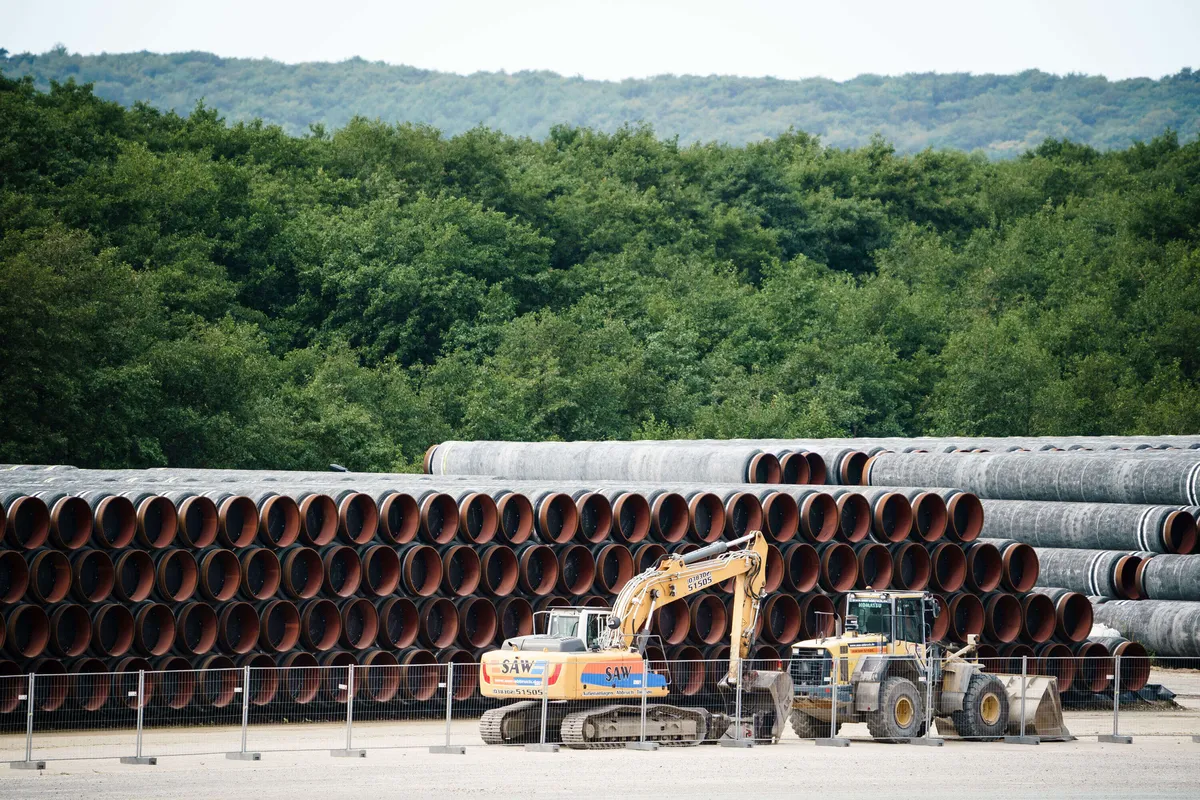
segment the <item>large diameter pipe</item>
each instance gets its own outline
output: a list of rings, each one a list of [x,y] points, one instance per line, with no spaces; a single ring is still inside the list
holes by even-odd
[[[399,650],[412,646],[416,640],[419,628],[419,614],[417,606],[411,599],[402,597],[394,597],[376,602],[379,622],[379,630],[377,636],[377,643],[379,647],[389,650]]]
[[[211,498],[185,491],[183,492],[167,492],[164,496],[176,504],[178,525],[176,537],[176,541],[180,546],[198,549],[210,547],[216,543],[219,529],[219,513],[216,504]]]
[[[455,538],[459,524],[459,511],[453,497],[448,494],[430,491],[423,494],[418,500],[420,527],[420,535],[428,544],[439,545],[447,544]]]
[[[456,604],[458,615],[458,640],[464,647],[475,648],[483,648],[491,645],[497,634],[499,622],[495,607],[489,599],[477,597],[460,598]]]
[[[975,542],[967,546],[965,551],[966,559],[966,585],[972,591],[982,595],[995,590],[1001,583],[1003,576],[1003,561],[998,549],[992,545],[985,543]]]
[[[363,653],[360,664],[355,670],[355,681],[363,697],[377,703],[384,703],[393,699],[399,692],[401,679],[398,659],[390,652],[382,650],[371,650]]]
[[[174,645],[177,650],[188,656],[198,656],[207,654],[216,646],[218,634],[219,622],[216,611],[207,603],[195,602],[182,606],[176,614],[176,636]]]
[[[534,520],[533,508],[528,498],[522,494],[504,490],[492,494],[496,501],[499,520],[499,532],[510,546],[525,544],[533,534]],[[614,514],[620,519],[619,515],[614,507]]]
[[[346,542],[356,545],[366,545],[374,541],[378,532],[380,517],[378,505],[370,495],[355,491],[346,491],[336,497],[337,505],[338,535]],[[487,499],[493,513],[491,535],[495,533],[494,503]]]
[[[1137,692],[1149,682],[1151,671],[1151,661],[1145,648],[1141,644],[1119,636],[1105,636],[1095,635],[1089,637],[1089,641],[1101,644],[1109,651],[1115,662],[1119,659],[1120,669],[1120,691]]]
[[[580,545],[566,545],[558,549],[557,557],[559,566],[558,575],[558,588],[560,592],[573,595],[584,595],[591,591],[596,575],[596,565],[594,557],[587,547]]]
[[[958,642],[966,642],[969,636],[983,633],[985,625],[985,610],[982,602],[978,596],[964,592],[950,595],[946,597],[947,607],[947,613],[949,617],[949,635]]]
[[[659,544],[655,543],[647,543],[639,546],[632,552],[634,564],[634,575],[639,574],[657,565],[660,559],[668,554],[666,548]]]
[[[594,546],[593,553],[595,564],[595,578],[594,587],[605,594],[616,595],[621,589],[635,574],[632,554],[627,546],[615,544]],[[514,558],[514,582],[516,574],[516,563]]]
[[[416,538],[420,525],[420,512],[415,499],[411,494],[387,490],[377,496],[378,506],[378,533],[386,541],[395,545],[408,544]]]
[[[419,615],[420,619],[419,638],[424,645],[436,649],[441,649],[452,645],[458,634],[458,613],[453,603],[445,598],[429,598],[419,603]]]
[[[28,588],[28,592],[31,598],[44,605],[60,602],[69,594],[72,582],[71,564],[65,554],[52,550],[40,550],[30,558],[28,571],[30,576]]]
[[[178,531],[178,517],[175,505],[165,497],[146,491],[135,490],[124,493],[135,505],[137,525],[135,539],[141,546],[151,550],[169,547],[173,543]]]
[[[301,640],[307,649],[322,652],[328,651],[336,645],[341,635],[341,614],[336,604],[328,599],[321,598],[308,601],[300,610],[301,631]]]
[[[709,594],[695,596],[689,604],[690,633],[694,640],[706,645],[716,644],[727,638],[729,621],[727,609],[719,597]]]
[[[172,548],[158,551],[155,555],[156,566],[155,575],[155,589],[159,598],[168,603],[183,603],[191,599],[198,589],[199,581],[199,566],[194,556],[187,550]]]
[[[814,592],[801,596],[799,603],[802,626],[801,639],[810,639],[833,635],[835,628],[835,608],[832,600],[829,596]]]
[[[763,633],[767,640],[776,644],[787,645],[797,640],[802,630],[802,621],[800,607],[796,599],[788,594],[772,594],[763,605],[761,616],[764,620]]]
[[[1025,641],[1035,644],[1047,642],[1053,637],[1056,627],[1056,608],[1054,602],[1046,595],[1030,592],[1020,597],[1022,613],[1022,621],[1021,636]]]
[[[15,606],[7,612],[5,645],[10,653],[20,659],[28,659],[38,657],[47,649],[50,639],[50,618],[40,606],[29,604]]]
[[[36,497],[30,496],[18,491],[0,492],[0,510],[5,510],[6,522],[4,534],[10,547],[20,550],[34,550],[44,545],[49,537],[50,523],[50,513],[44,501]]]
[[[1056,615],[1056,635],[1061,639],[1075,643],[1084,641],[1090,633],[1094,619],[1093,606],[1084,595],[1067,589],[1054,587],[1034,587],[1033,592],[1047,595],[1055,605]]]
[[[1077,660],[1078,669],[1073,687],[1083,691],[1097,693],[1105,691],[1110,685],[1113,672],[1113,661],[1107,647],[1098,641],[1084,641],[1072,644],[1072,651]]]
[[[1081,550],[1070,550],[1054,548],[1034,548],[1040,568],[1040,583],[1089,595],[1102,596],[1116,599],[1137,597],[1136,579],[1138,568],[1142,561],[1141,557],[1125,552]]]
[[[657,541],[668,544],[673,544],[681,541],[688,535],[690,522],[688,503],[684,496],[676,492],[663,491],[651,494],[648,499],[651,505],[652,535]]]
[[[589,544],[599,544],[608,540],[613,526],[613,510],[610,502],[602,493],[583,490],[577,490],[572,495],[575,500],[579,521],[576,534],[579,541]]]
[[[1116,600],[1092,605],[1095,621],[1119,632],[1121,636],[1140,643],[1149,651],[1160,657],[1174,657],[1193,658],[1200,657],[1200,602],[1161,600]]]
[[[1124,551],[1145,551],[1163,553],[1190,553],[1196,544],[1196,525],[1194,517],[1187,511],[1177,507],[1116,504],[1006,500],[983,500],[987,536],[1019,541],[1038,547]]]
[[[667,656],[671,671],[671,688],[672,692],[684,697],[692,697],[700,694],[704,687],[706,675],[706,669],[703,659],[703,652],[697,647],[690,645],[680,645],[668,649]]]
[[[1200,601],[1200,555],[1157,555],[1151,558],[1142,559],[1135,572],[1134,593],[1125,595],[1129,599],[1142,599]]]
[[[426,545],[412,545],[405,549],[402,559],[402,576],[404,589],[410,596],[427,597],[436,593],[441,583],[443,568],[441,556],[434,547]]]
[[[828,592],[839,593],[847,592],[854,587],[858,577],[858,561],[854,549],[845,543],[837,542],[830,542],[820,546],[818,550],[821,566],[819,580],[821,588]]]
[[[506,597],[516,590],[519,578],[519,567],[515,553],[512,548],[504,545],[491,545],[482,550],[479,555],[481,574],[480,586],[489,594],[496,597]]]
[[[225,549],[215,549],[205,552],[199,563],[199,586],[201,594],[211,602],[222,603],[232,599],[237,595],[241,582],[241,565],[233,551]]]
[[[944,593],[953,593],[959,591],[966,582],[967,563],[965,554],[960,545],[948,542],[932,545],[929,551],[931,569],[929,584],[933,590]]]
[[[861,494],[871,507],[871,535],[877,541],[885,544],[903,541],[908,538],[913,526],[913,510],[909,499],[901,492],[888,489],[858,487],[854,490],[848,489],[834,489],[830,492],[835,498],[847,494]]]
[[[91,508],[87,501],[80,497],[56,491],[38,493],[38,497],[46,503],[50,515],[49,544],[58,549],[68,551],[78,549],[87,545],[91,537],[94,522]]]
[[[1074,681],[1077,670],[1077,662],[1069,646],[1059,642],[1046,642],[1035,646],[1036,661],[1029,665],[1030,670],[1036,674],[1054,677],[1060,692],[1067,691]]]
[[[83,606],[70,603],[64,603],[54,607],[53,612],[50,617],[50,637],[49,646],[51,651],[61,657],[71,658],[83,655],[88,648],[92,637],[92,625],[88,612]]]
[[[411,648],[400,653],[398,657],[401,671],[401,695],[404,699],[425,702],[437,695],[439,679],[444,673],[444,668],[439,663],[434,653],[420,648]],[[460,673],[466,670],[455,670]]]
[[[248,693],[248,699],[251,705],[260,706],[269,705],[277,696],[280,684],[280,674],[275,661],[271,656],[261,653],[251,653],[243,656],[237,661],[238,666],[244,669],[248,667],[249,683],[243,690]]]
[[[366,650],[374,644],[379,630],[378,612],[370,600],[363,598],[353,598],[343,603],[340,610],[342,620],[340,643],[342,647],[352,650]]]
[[[524,592],[537,596],[546,596],[553,592],[559,576],[559,563],[553,550],[547,545],[527,545],[518,552],[521,588]]]
[[[111,663],[110,675],[113,683],[114,695],[126,708],[135,709],[140,705],[144,708],[152,702],[156,693],[158,681],[158,674],[149,660],[138,656],[128,656]],[[145,672],[144,679],[139,687],[139,672]]]
[[[497,614],[499,629],[497,638],[501,642],[510,638],[529,635],[534,632],[534,609],[525,597],[514,596],[503,599],[497,606]]]
[[[187,658],[167,655],[157,659],[153,663],[157,682],[156,701],[173,710],[178,710],[186,707],[191,703],[196,691],[196,677]]]
[[[454,596],[463,597],[473,594],[479,586],[482,578],[482,569],[479,555],[472,547],[463,545],[450,545],[442,549],[441,555],[443,570],[441,586],[444,593]]]
[[[26,593],[29,583],[29,565],[19,552],[11,550],[0,550],[0,604],[12,604],[18,602]]]
[[[690,614],[685,600],[679,599],[659,606],[654,613],[652,619],[652,629],[656,635],[660,636],[666,645],[679,645],[686,641],[690,626]]]
[[[278,591],[282,580],[282,568],[278,557],[273,550],[261,547],[249,550],[243,553],[240,558],[241,570],[241,591],[251,601],[263,601],[272,599]]]
[[[401,580],[401,567],[399,555],[395,548],[384,545],[366,545],[361,548],[360,557],[363,573],[362,589],[368,594],[377,597],[387,597],[396,592]]]
[[[221,608],[218,624],[218,640],[222,649],[226,652],[239,655],[250,652],[258,642],[260,634],[260,620],[255,608],[250,603],[237,601],[227,604]]]
[[[839,523],[838,534],[841,540],[853,544],[864,540],[870,535],[872,523],[872,515],[870,503],[859,492],[848,492],[839,495],[836,499]]]
[[[198,676],[197,681],[201,699],[204,704],[214,708],[224,708],[229,706],[237,695],[237,689],[242,683],[241,671],[237,670],[234,661],[226,655],[211,654],[192,659],[191,663]],[[136,673],[132,677],[136,679]]]
[[[71,554],[72,572],[72,591],[76,598],[86,603],[102,603],[112,594],[115,585],[115,570],[113,562],[106,552],[98,549],[81,549]],[[12,589],[11,578],[6,581],[4,574],[5,566],[0,562],[0,602],[7,593],[5,589]]]
[[[322,668],[322,688],[325,699],[339,705],[344,705],[348,700],[349,694],[348,683],[346,679],[349,669],[357,665],[358,660],[355,654],[342,651],[324,653],[318,660]]]
[[[285,594],[296,600],[306,600],[318,595],[324,583],[324,566],[319,551],[308,547],[295,547],[286,551],[281,563],[281,584]]]
[[[915,542],[906,542],[891,545],[886,549],[890,550],[893,565],[892,586],[897,589],[909,591],[922,591],[929,585],[932,575],[932,564],[929,552],[922,544]]]
[[[362,581],[362,565],[360,557],[352,547],[341,545],[335,545],[326,549],[323,558],[325,570],[324,591],[329,595],[340,598],[352,597],[357,593]]]
[[[726,514],[723,502],[717,494],[707,491],[693,491],[686,493],[689,521],[689,536],[698,543],[705,544],[719,540],[723,534],[726,522]]]
[[[137,607],[134,613],[134,648],[146,656],[161,656],[167,654],[174,643],[176,632],[176,623],[170,608],[166,604],[149,602]]]
[[[299,644],[301,623],[299,610],[295,604],[286,600],[272,600],[258,604],[257,609],[260,621],[259,645],[265,652],[282,653],[291,650]]]
[[[265,542],[268,546],[285,547],[298,540],[308,547],[324,547],[333,543],[339,533],[339,521],[337,504],[329,494],[315,492],[311,493],[303,492],[298,494],[297,525],[293,526],[288,525],[287,516],[289,509],[283,508],[274,526],[279,538],[272,542],[269,536]],[[358,544],[353,537],[347,537],[349,546]]]
[[[83,657],[72,662],[68,668],[69,678],[68,682],[70,695],[75,704],[85,711],[96,711],[103,707],[109,698],[111,687],[111,680],[106,666],[102,660],[92,657]],[[4,712],[3,691],[0,688],[0,712]]]
[[[885,546],[876,542],[864,542],[855,546],[858,565],[856,587],[862,589],[883,590],[888,588],[892,583],[893,566],[891,554]]]
[[[1006,590],[1018,593],[1023,593],[1028,591],[1039,582],[1040,564],[1035,549],[1026,544],[1012,540],[994,539],[981,540],[990,544],[1000,551],[1002,559],[1002,584]]]
[[[243,495],[233,494],[223,491],[209,491],[203,495],[213,500],[218,510],[218,542],[226,548],[236,549],[249,546],[255,540],[260,521],[258,508],[252,499]]]
[[[303,652],[292,652],[278,657],[277,662],[282,679],[283,688],[287,699],[299,705],[305,705],[315,699],[320,689],[321,677],[318,660],[311,654]]]
[[[99,655],[113,658],[123,656],[133,647],[135,621],[132,614],[126,606],[114,603],[101,606],[92,613],[92,648]],[[10,632],[9,637],[11,645],[12,635],[12,622],[11,617],[9,622]]]
[[[811,543],[797,542],[787,545],[782,552],[784,566],[785,584],[789,590],[799,594],[804,594],[815,589],[819,580],[821,568],[821,561],[817,550]]]
[[[102,491],[84,492],[81,496],[91,505],[94,520],[93,533],[93,540],[100,547],[108,549],[121,549],[128,546],[133,542],[137,528],[136,511],[128,498]]]
[[[816,489],[781,486],[780,491],[789,495],[797,504],[800,535],[810,543],[816,544],[832,540],[839,530],[839,509],[837,501],[830,493]]]
[[[1020,602],[1015,595],[1003,592],[994,592],[983,598],[985,614],[985,634],[990,641],[1004,644],[1015,641],[1020,634],[1023,621],[1023,615]]]

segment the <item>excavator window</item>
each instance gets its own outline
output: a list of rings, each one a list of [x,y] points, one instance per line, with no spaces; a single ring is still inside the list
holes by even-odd
[[[578,625],[579,621],[577,616],[564,614],[552,614],[548,626],[547,635],[556,638],[576,638],[578,635]]]
[[[599,639],[607,617],[597,614],[592,614],[587,617],[587,629],[586,644],[589,649],[599,649],[600,645]]]

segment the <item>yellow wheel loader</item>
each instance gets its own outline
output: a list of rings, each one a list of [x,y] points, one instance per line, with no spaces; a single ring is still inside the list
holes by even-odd
[[[989,673],[969,657],[975,646],[973,640],[956,652],[946,652],[940,645],[926,641],[939,607],[928,592],[859,591],[846,595],[844,628],[837,635],[795,643],[788,671],[795,689],[789,723],[800,738],[833,738],[842,723],[865,722],[874,739],[889,742],[902,742],[927,736],[925,708],[928,704],[940,732],[953,732],[965,738],[992,740],[1020,733],[1022,707],[1025,715],[1025,734],[1047,740],[1072,738],[1064,725],[1058,688],[1053,677],[1032,674],[1026,676]]]
[[[642,734],[641,701],[647,696],[646,740],[665,745],[691,745],[723,738],[772,742],[779,740],[792,700],[792,685],[787,673],[749,670],[743,664],[753,646],[764,585],[767,544],[760,531],[731,541],[714,543],[685,555],[665,555],[656,565],[630,580],[620,591],[612,609],[557,608],[550,611],[545,633],[507,639],[499,649],[485,653],[481,659],[479,687],[483,696],[517,701],[485,712],[480,721],[480,734],[487,744],[506,744],[538,741],[542,721],[542,697],[547,698],[546,741],[581,749],[610,748],[639,740]],[[653,611],[665,604],[711,588],[732,577],[734,585],[730,662],[722,683],[731,696],[718,708],[650,703],[669,693],[667,673],[646,668],[644,653]],[[741,715],[736,714],[733,691],[741,684]]]

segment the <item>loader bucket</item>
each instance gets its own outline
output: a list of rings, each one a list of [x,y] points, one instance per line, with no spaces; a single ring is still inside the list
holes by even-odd
[[[1040,737],[1042,741],[1071,741],[1075,739],[1066,728],[1056,678],[1047,676],[1031,675],[1025,677],[1024,697],[1025,735]],[[1011,674],[994,674],[1005,686],[1009,704],[1009,716],[1008,735],[1017,735],[1021,733],[1022,685],[1022,676]]]

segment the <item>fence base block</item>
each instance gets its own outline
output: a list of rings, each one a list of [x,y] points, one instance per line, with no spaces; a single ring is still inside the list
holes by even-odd
[[[525,751],[530,752],[556,753],[559,752],[560,746],[554,743],[550,743],[542,744],[538,743],[536,744],[528,744],[524,745]]]
[[[229,760],[254,761],[261,761],[261,753],[255,752],[227,752],[225,757]]]
[[[466,754],[466,750],[465,746],[457,745],[441,745],[439,746],[433,746],[429,747],[429,752],[433,754],[451,754],[464,755]]]
[[[357,758],[366,758],[366,749],[335,749],[330,751],[330,755],[334,757]]]
[[[1119,734],[1111,734],[1109,735],[1099,735],[1097,738],[1098,742],[1104,743],[1125,744],[1132,744],[1132,736]]]
[[[915,737],[909,739],[908,743],[912,745],[923,746],[928,746],[939,747],[944,746],[944,739],[935,737]]]
[[[157,764],[157,757],[148,757],[128,756],[126,757],[120,757],[120,763],[132,765],[147,765],[152,766]]]
[[[1039,737],[1033,736],[1024,736],[1015,735],[1011,736],[1005,736],[1003,740],[1005,744],[1032,745],[1040,745],[1040,741]]]
[[[14,761],[9,763],[12,769],[21,769],[44,770],[46,766],[45,761]]]
[[[839,737],[831,737],[829,738],[820,738],[815,740],[815,744],[818,746],[841,747],[847,747],[851,744],[849,738]]]
[[[719,745],[725,747],[751,748],[755,746],[755,742],[750,739],[741,739],[723,738],[718,740]]]
[[[1193,743],[1200,743],[1200,736],[1192,736],[1192,739]]]
[[[656,742],[646,742],[638,741],[636,742],[626,742],[625,747],[630,750],[641,751],[657,751],[660,745]]]

